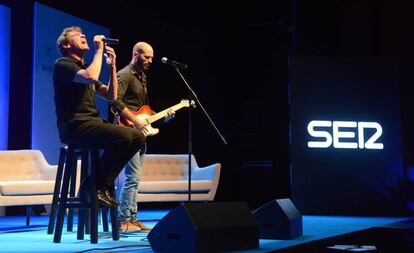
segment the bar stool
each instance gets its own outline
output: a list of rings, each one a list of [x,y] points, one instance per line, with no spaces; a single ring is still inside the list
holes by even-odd
[[[64,169],[66,156],[68,147],[65,145],[60,147],[60,152],[55,183],[54,192],[51,208],[49,219],[47,234],[53,234],[55,223],[59,196],[62,184],[63,171]],[[108,208],[100,208],[102,216],[101,215],[103,226],[103,231],[105,232],[109,231],[108,224]],[[69,209],[67,220],[67,231],[73,231],[73,223],[74,209]],[[71,180],[69,194],[70,197],[75,197],[76,184],[76,180]],[[77,171],[76,169],[75,174],[71,174],[71,178],[76,179],[77,175]],[[86,234],[89,234],[89,225],[86,228]],[[85,173],[82,175],[87,176],[88,173]]]
[[[90,239],[91,243],[98,243],[98,215],[99,207],[96,198],[96,184],[95,180],[97,163],[99,158],[99,152],[98,148],[92,147],[77,147],[74,145],[70,144],[66,147],[61,147],[60,152],[54,192],[48,227],[48,234],[52,234],[55,229],[54,237],[53,241],[60,244],[61,240],[64,217],[67,209],[69,209],[67,223],[68,227],[68,231],[72,231],[73,221],[73,208],[78,208],[78,224],[77,239],[83,239],[86,226],[86,233],[90,232]],[[81,180],[90,175],[90,201],[86,202],[82,202],[79,198],[75,196],[76,190],[77,164],[78,157],[81,157]],[[119,240],[119,230],[117,224],[117,207],[113,205],[110,209],[112,236],[113,240]],[[108,227],[107,212],[106,208],[102,208],[103,222],[104,231],[108,231]],[[54,230],[55,220],[56,225]]]

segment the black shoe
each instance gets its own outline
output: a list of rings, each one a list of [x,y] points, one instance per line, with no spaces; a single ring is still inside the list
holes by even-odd
[[[113,201],[109,198],[108,197],[105,190],[103,189],[98,189],[96,193],[97,202],[102,205],[107,206],[109,207],[114,205]]]
[[[109,190],[107,189],[105,189],[105,193],[107,198],[111,201],[113,205],[119,205],[119,201],[118,201],[111,195]]]

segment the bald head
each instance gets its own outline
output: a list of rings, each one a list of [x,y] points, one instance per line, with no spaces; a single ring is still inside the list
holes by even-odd
[[[148,43],[144,42],[139,42],[134,45],[132,55],[132,63],[134,67],[138,70],[148,70],[148,69],[152,62],[152,59],[154,56],[153,48]]]
[[[148,43],[144,42],[139,42],[134,45],[132,54],[134,55],[134,53],[139,53],[152,52],[153,54],[153,48]]]

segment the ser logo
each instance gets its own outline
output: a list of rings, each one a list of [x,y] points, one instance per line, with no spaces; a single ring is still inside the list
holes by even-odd
[[[366,122],[344,121],[328,121],[314,120],[309,122],[307,129],[309,135],[318,139],[319,140],[308,141],[308,148],[327,148],[333,145],[333,148],[358,149],[383,149],[384,147],[383,143],[377,142],[382,134],[382,128],[380,124],[376,122]],[[372,133],[368,136],[364,135],[367,132]],[[371,129],[368,131],[363,131],[367,129]],[[356,140],[356,134],[358,135]],[[332,129],[332,131],[328,130]]]

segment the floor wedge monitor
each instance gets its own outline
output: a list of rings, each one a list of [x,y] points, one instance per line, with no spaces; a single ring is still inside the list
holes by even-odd
[[[292,239],[297,237],[302,236],[303,232],[302,217],[301,215],[290,199],[277,199],[269,202],[263,205],[254,211],[253,215],[256,219],[257,223],[259,224],[260,236],[261,239]]]
[[[259,247],[259,227],[245,202],[189,203],[181,203],[179,206],[172,210],[157,223],[148,235],[148,239],[152,248],[156,252],[214,252],[232,250],[237,250],[255,248]]]

